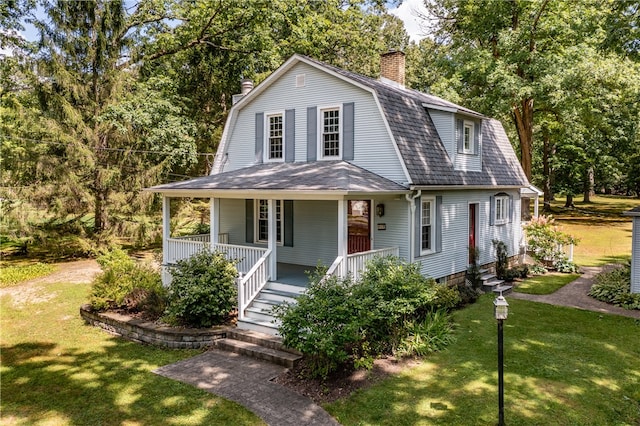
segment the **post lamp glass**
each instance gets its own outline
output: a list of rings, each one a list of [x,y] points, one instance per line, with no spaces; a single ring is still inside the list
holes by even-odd
[[[496,320],[506,320],[508,315],[508,304],[505,298],[501,295],[494,300],[494,314]]]

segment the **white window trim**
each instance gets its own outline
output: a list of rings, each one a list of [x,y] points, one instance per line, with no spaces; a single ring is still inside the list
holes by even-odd
[[[430,254],[435,253],[435,235],[436,231],[435,226],[435,213],[436,215],[435,207],[436,199],[433,197],[427,196],[429,197],[421,197],[419,213],[420,233],[420,254],[421,256]],[[430,227],[431,225],[430,245],[431,249],[423,249],[422,228],[422,221],[423,203],[425,202],[430,202]]]
[[[344,117],[341,103],[334,105],[317,106],[317,121],[318,125],[317,132],[317,144],[318,160],[331,160],[342,159],[344,139],[343,136]],[[339,154],[336,156],[324,156],[324,147],[322,135],[323,134],[324,122],[323,112],[328,110],[338,110],[339,116]]]
[[[508,223],[511,212],[510,211],[510,197],[507,195],[497,195],[494,199],[494,213],[495,211],[494,223],[497,225],[502,225]],[[505,213],[503,217],[499,217],[501,209]],[[498,207],[499,204],[504,207],[500,209]]]
[[[269,240],[263,240],[259,239],[260,231],[259,233],[260,207],[260,201],[265,199],[254,199],[254,243],[259,244],[267,244]],[[277,245],[282,246],[284,238],[284,201],[279,199],[277,200],[274,199],[274,210],[277,210],[277,203],[280,203],[280,227],[281,231],[280,236],[281,236],[280,241],[277,241]]]
[[[475,130],[475,122],[468,120],[463,120],[463,126],[462,133],[463,144],[462,142],[463,153],[468,154],[475,154],[474,150]],[[469,127],[469,148],[465,147],[465,129]]]
[[[264,113],[263,152],[263,162],[284,162],[286,153],[286,124],[285,111],[272,111]],[[270,133],[269,118],[275,116],[282,116],[282,158],[273,158],[273,159],[269,157],[270,151]]]

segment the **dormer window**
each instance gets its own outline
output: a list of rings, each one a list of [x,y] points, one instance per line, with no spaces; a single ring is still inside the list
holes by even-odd
[[[464,121],[463,136],[463,152],[466,153],[473,154],[474,140],[474,123],[470,121]]]
[[[282,113],[266,114],[266,133],[265,160],[270,161],[282,161],[284,154],[284,119]]]
[[[341,135],[342,131],[341,120],[341,107],[333,107],[331,108],[324,108],[320,109],[320,149],[321,157],[327,159],[341,158]]]

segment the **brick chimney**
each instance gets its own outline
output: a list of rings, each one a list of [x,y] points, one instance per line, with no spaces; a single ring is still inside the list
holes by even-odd
[[[382,80],[390,80],[404,87],[405,83],[405,54],[401,51],[391,50],[381,55],[380,71]]]

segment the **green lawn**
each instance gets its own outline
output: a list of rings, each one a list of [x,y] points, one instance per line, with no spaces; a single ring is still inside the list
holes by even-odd
[[[581,275],[577,274],[567,274],[554,272],[552,273],[548,273],[544,275],[532,276],[519,283],[514,287],[514,291],[524,293],[542,295],[553,293],[567,284],[577,279]]]
[[[579,242],[575,249],[574,256],[575,262],[582,266],[597,266],[609,263],[617,263],[626,261],[630,258],[631,250],[631,233],[632,227],[631,218],[622,216],[622,212],[629,210],[640,205],[640,199],[627,197],[605,196],[595,196],[591,204],[586,204],[579,201],[575,202],[576,209],[563,209],[565,199],[559,198],[552,203],[553,215],[564,231],[579,238]]]
[[[640,324],[632,319],[525,301],[509,299],[510,313],[505,325],[505,421],[510,425],[637,425],[640,420]],[[455,313],[457,341],[446,350],[428,357],[421,365],[326,407],[343,425],[494,425],[497,421],[497,385],[496,322],[492,316],[492,296],[486,294],[475,304]]]
[[[6,295],[0,300],[1,356],[1,425],[208,425],[221,424],[248,425],[263,424],[260,419],[240,406],[193,387],[153,374],[155,368],[195,355],[198,351],[176,350],[165,350],[129,342],[112,336],[94,327],[85,325],[78,315],[79,306],[87,301],[88,285],[66,283],[32,287],[14,299]]]

